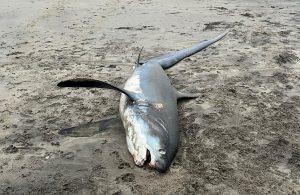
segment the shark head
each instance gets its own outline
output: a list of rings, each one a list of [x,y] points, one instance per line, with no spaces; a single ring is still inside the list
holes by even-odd
[[[134,159],[135,164],[139,166],[149,166],[156,169],[161,172],[165,172],[170,165],[176,152],[173,149],[170,142],[169,133],[165,123],[156,108],[147,104],[143,103],[144,104],[139,103],[138,105],[133,106],[126,109],[123,115],[123,123],[126,130],[126,139],[129,151],[132,155]]]

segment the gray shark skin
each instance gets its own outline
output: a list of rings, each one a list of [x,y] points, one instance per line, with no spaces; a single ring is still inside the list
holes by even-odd
[[[138,100],[132,103],[124,94],[121,95],[120,106],[120,113],[126,133],[126,137],[128,148],[134,159],[135,163],[140,166],[144,165],[147,160],[149,165],[156,168],[161,171],[165,171],[172,161],[175,155],[178,146],[179,138],[177,104],[177,92],[172,86],[162,67],[159,64],[150,62],[151,63],[136,67],[132,75],[125,84],[124,89],[134,92],[138,96]]]
[[[192,47],[151,59],[144,63],[137,62],[132,74],[125,83],[123,88],[117,87],[102,81],[90,79],[74,79],[63,81],[58,84],[59,87],[76,87],[99,88],[105,88],[117,90],[122,93],[119,108],[121,118],[125,131],[128,149],[134,159],[135,164],[139,166],[147,165],[156,169],[160,172],[165,172],[172,162],[176,154],[180,140],[179,135],[177,104],[178,100],[188,98],[194,98],[198,96],[178,92],[171,84],[164,70],[173,66],[185,58],[190,56],[204,49],[210,45],[218,41],[224,37],[226,32],[212,39],[199,43]]]

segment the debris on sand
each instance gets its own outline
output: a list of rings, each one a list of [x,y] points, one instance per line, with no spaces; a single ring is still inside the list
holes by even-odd
[[[146,30],[155,30],[159,29],[154,27],[154,26],[147,25],[146,25],[139,27],[125,26],[119,27],[114,29],[121,30],[131,30],[135,31]]]
[[[8,147],[4,148],[3,149],[4,152],[7,153],[17,153],[18,152],[18,148],[13,145],[9,145]]]
[[[122,176],[116,178],[117,183],[124,182],[132,182],[136,179],[135,178],[134,174],[130,173],[125,173],[127,174],[123,174]]]
[[[22,52],[17,51],[15,52],[11,52],[13,53],[6,54],[6,56],[19,55],[24,53]]]
[[[205,26],[206,27],[202,30],[204,31],[208,30],[212,30],[216,28],[221,24],[223,23],[221,22],[212,22],[204,24]]]
[[[285,52],[280,54],[279,55],[274,57],[274,58],[276,61],[276,63],[280,65],[288,63],[292,63],[299,60],[299,58],[294,54],[289,52]]]
[[[240,15],[251,18],[253,18],[255,17],[251,14],[247,12],[245,13],[240,14]]]

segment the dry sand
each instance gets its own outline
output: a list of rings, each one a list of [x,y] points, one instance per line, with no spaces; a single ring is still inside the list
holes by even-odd
[[[193,194],[300,194],[300,36],[300,0],[163,0],[91,0],[87,1],[73,0],[0,0],[0,131],[0,194]],[[115,84],[122,84],[130,74],[140,48],[144,45],[143,59],[187,47],[217,35],[228,29],[229,33],[226,38],[202,52],[189,58],[166,72],[177,89],[202,94],[199,98],[179,105],[181,144],[176,158],[167,173],[161,174],[156,171],[135,166],[126,146],[124,133],[117,130],[107,131],[91,137],[80,138],[66,137],[57,134],[58,130],[87,122],[118,113],[119,93],[110,90],[60,89],[55,85],[66,78],[87,77],[108,81]]]

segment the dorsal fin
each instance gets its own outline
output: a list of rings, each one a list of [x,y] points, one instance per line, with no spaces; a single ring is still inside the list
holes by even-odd
[[[137,101],[136,95],[132,92],[126,90],[115,86],[106,82],[92,79],[80,78],[75,78],[77,79],[72,79],[63,81],[57,84],[57,86],[62,87],[77,87],[96,88],[104,88],[116,90],[123,93],[130,99],[133,101]]]
[[[141,53],[144,47],[142,47],[139,53],[138,58],[136,63],[137,65],[141,65],[144,64],[140,62],[140,59]]]
[[[222,39],[227,33],[227,32],[224,33],[214,38],[200,43],[188,48],[172,53],[150,59],[148,62],[155,62],[161,65],[163,69],[167,69],[173,66],[185,58],[190,56],[204,49],[214,43]]]

